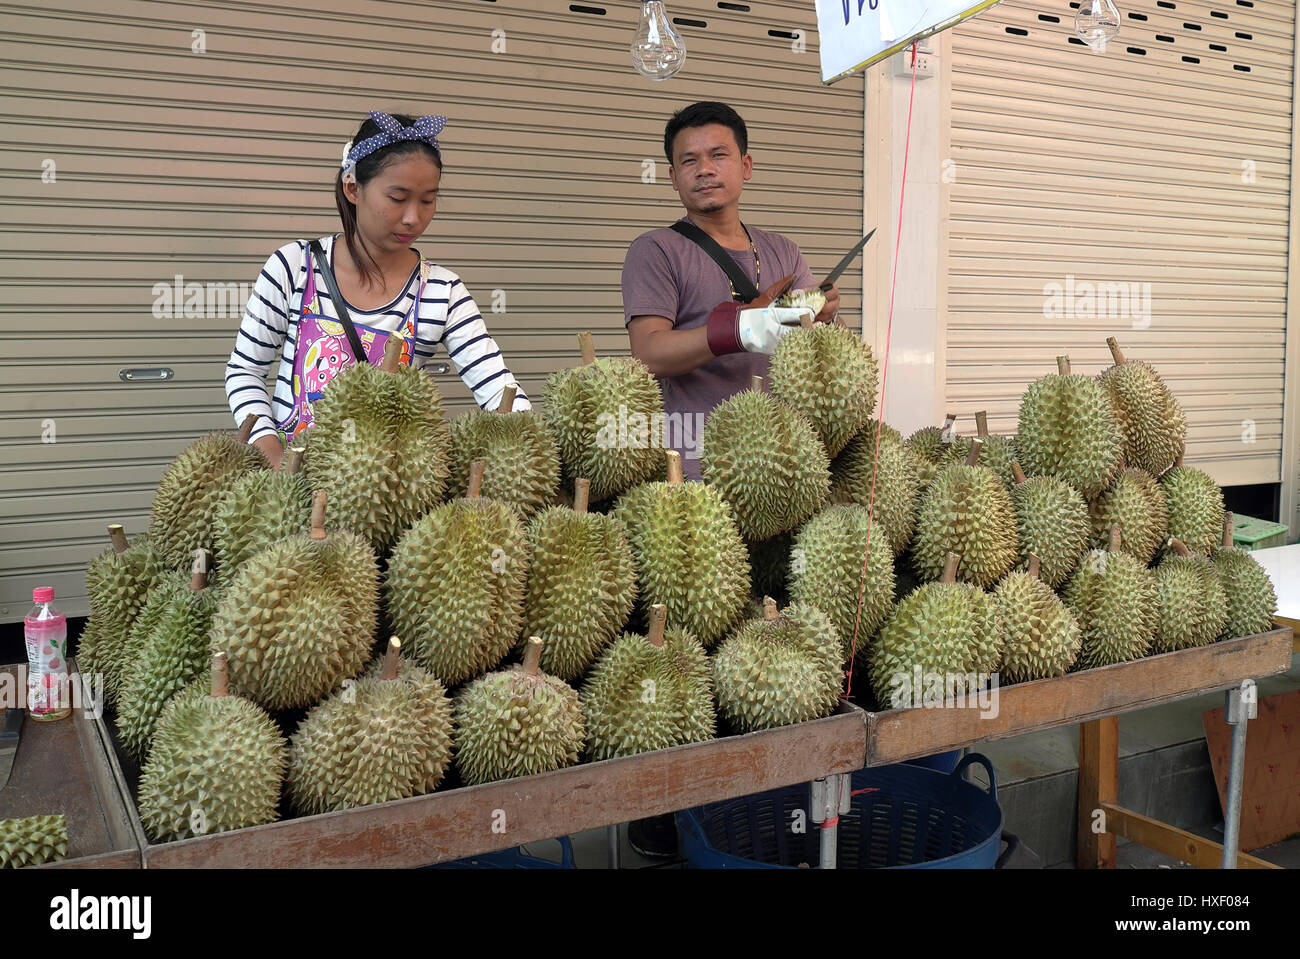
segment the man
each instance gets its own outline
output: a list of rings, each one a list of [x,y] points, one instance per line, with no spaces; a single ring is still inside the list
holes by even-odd
[[[711,410],[726,398],[749,387],[752,375],[767,376],[771,354],[784,333],[798,327],[801,310],[765,308],[789,289],[808,289],[817,285],[797,245],[785,237],[742,224],[739,207],[741,192],[753,171],[745,123],[731,107],[719,102],[698,102],[678,112],[667,123],[663,142],[671,180],[687,213],[681,222],[692,224],[718,244],[760,296],[747,296],[698,242],[668,227],[640,235],[627,250],[622,277],[624,311],[632,352],[659,380],[665,399],[667,446],[681,452],[687,478],[700,479],[700,425]],[[840,292],[833,286],[815,320],[829,323],[837,318]]]

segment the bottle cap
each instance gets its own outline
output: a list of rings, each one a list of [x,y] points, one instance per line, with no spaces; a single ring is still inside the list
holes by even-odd
[[[33,590],[33,600],[37,603],[46,603],[54,601],[54,591],[53,587],[38,587]]]

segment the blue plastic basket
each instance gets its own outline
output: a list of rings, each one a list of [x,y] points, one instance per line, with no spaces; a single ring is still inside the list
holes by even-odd
[[[494,869],[576,869],[570,838],[566,836],[558,839],[561,851],[561,860],[557,862],[529,854],[525,851],[527,847],[522,846],[438,864],[429,868],[450,869],[467,869],[471,868]]]
[[[852,808],[839,820],[837,858],[838,868],[994,868],[999,854],[1004,814],[997,802],[995,773],[989,761],[980,754],[969,754],[947,775],[917,766],[901,765],[862,769],[852,774]],[[676,816],[683,854],[692,868],[791,868],[818,866],[820,855],[819,828],[809,818],[809,785],[798,785],[678,812]],[[988,792],[962,779],[965,768],[976,761],[986,769],[990,785]],[[806,831],[792,832],[794,823],[803,822]]]

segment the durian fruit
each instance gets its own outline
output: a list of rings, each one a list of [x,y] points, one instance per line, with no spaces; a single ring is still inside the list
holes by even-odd
[[[483,459],[486,465],[481,493],[484,497],[514,506],[526,520],[550,502],[559,483],[559,454],[555,441],[539,413],[530,410],[512,412],[517,388],[513,383],[506,385],[497,412],[473,410],[451,421],[451,453],[448,492],[453,497],[463,497],[468,487],[469,465],[475,460]]]
[[[1183,456],[1179,455],[1175,465],[1158,480],[1168,506],[1168,535],[1182,541],[1191,551],[1206,556],[1219,544],[1225,511],[1222,490],[1208,474],[1198,469],[1181,465]]]
[[[429,374],[400,362],[402,338],[389,337],[381,366],[360,362],[339,374],[313,407],[314,421],[305,465],[308,482],[314,490],[324,490],[330,498],[332,524],[365,538],[383,555],[407,528],[442,500],[449,470],[450,434],[438,390]]]
[[[747,732],[818,719],[829,715],[836,707],[844,679],[841,641],[830,619],[818,608],[796,602],[778,614],[776,603],[769,597],[764,600],[764,619],[746,621],[717,648],[712,657],[714,687],[720,713],[738,732]]]
[[[579,696],[568,684],[539,670],[542,641],[537,637],[530,637],[522,664],[482,676],[462,690],[455,700],[456,765],[465,784],[472,785],[547,772],[578,763],[585,741],[585,724]]]
[[[452,703],[443,686],[431,673],[412,662],[399,659],[400,641],[392,636],[379,673],[373,667],[367,675],[331,695],[307,715],[292,738],[287,783],[291,803],[302,815],[336,811],[426,794],[437,788],[452,757]]]
[[[327,495],[319,490],[314,494],[310,533],[276,542],[250,557],[227,583],[212,622],[210,649],[228,653],[231,684],[237,693],[272,711],[308,707],[362,669],[369,655],[377,623],[378,567],[368,540],[342,529],[327,534],[324,526]]]
[[[842,647],[841,663],[848,663],[855,655],[865,655],[870,641],[893,609],[895,584],[893,556],[885,532],[869,515],[866,507],[854,505],[832,505],[823,509],[801,528],[795,539],[790,579],[790,595],[793,602],[819,608],[829,617],[839,636]]]
[[[786,531],[768,540],[758,541],[744,541],[748,552],[751,577],[751,591],[750,604],[754,603],[753,594],[775,596],[779,601],[783,598],[788,599],[787,581],[791,567],[794,531]],[[761,617],[761,604],[757,612]]]
[[[1081,643],[1081,630],[1075,617],[1048,584],[1041,580],[1039,556],[1030,553],[1027,573],[1011,572],[998,583],[992,594],[1006,639],[999,673],[1003,684],[1064,676],[1077,659]]]
[[[558,447],[564,479],[570,484],[578,477],[589,478],[591,485],[590,497],[595,501],[602,501],[657,476],[663,462],[660,435],[664,415],[662,394],[658,382],[641,362],[632,357],[596,358],[590,332],[578,335],[584,364],[574,369],[557,371],[549,376],[543,393],[543,414]]]
[[[975,438],[967,463],[948,466],[937,475],[923,496],[912,551],[916,571],[921,580],[932,581],[941,577],[948,553],[956,553],[963,557],[959,579],[984,588],[991,585],[1011,568],[1019,554],[1016,518],[1010,495],[994,472],[977,465],[983,442]]]
[[[257,471],[240,477],[222,499],[215,511],[213,537],[217,564],[227,578],[253,554],[279,540],[304,532],[308,529],[311,510],[311,489],[302,473],[303,450],[291,446],[286,452],[285,469],[276,471]]]
[[[704,481],[718,489],[734,511],[741,534],[747,539],[757,541],[769,539],[802,523],[825,504],[829,491],[829,459],[813,428],[801,413],[763,392],[761,377],[753,377],[750,390],[740,392],[717,406],[706,420],[702,439],[701,470]]]
[[[815,316],[824,308],[826,301],[825,294],[818,288],[792,290],[776,300],[775,306],[786,308],[795,308],[806,307],[810,308]]]
[[[667,451],[669,481],[636,486],[621,497],[613,515],[624,526],[635,559],[642,603],[648,606],[659,603],[666,605],[668,618],[701,640],[710,649],[741,619],[750,590],[750,574],[747,551],[736,524],[732,509],[716,487],[700,482],[683,482],[680,455],[675,451]]]
[[[511,650],[523,622],[525,589],[530,566],[528,539],[518,513],[510,506],[479,496],[485,464],[481,459],[472,463],[467,497],[449,502],[425,515],[402,536],[391,556],[386,581],[387,609],[395,631],[404,638],[407,654],[449,687],[480,675],[499,664]]]
[[[43,815],[29,817],[0,820],[0,869],[34,866],[66,859],[68,854],[68,839],[66,821],[64,815]]]
[[[998,669],[1003,655],[1005,636],[993,597],[972,584],[957,582],[961,557],[954,553],[947,554],[940,581],[924,584],[901,600],[873,643],[869,656],[870,679],[876,699],[883,708],[897,708],[921,705],[924,692],[936,684],[962,695],[976,691]]]
[[[221,501],[241,477],[251,472],[269,469],[265,454],[247,442],[256,418],[250,414],[244,421],[236,435],[217,433],[201,438],[181,452],[166,470],[155,492],[151,515],[150,538],[154,548],[161,552],[170,566],[177,569],[188,567],[197,549],[212,550],[215,513]]]
[[[1267,573],[1248,551],[1233,547],[1233,513],[1225,513],[1221,547],[1213,552],[1211,557],[1226,595],[1226,621],[1219,638],[1224,639],[1253,635],[1272,630],[1278,605],[1275,590]]]
[[[966,461],[970,451],[970,439],[955,433],[956,413],[946,413],[943,425],[939,427],[927,427],[917,430],[906,439],[906,447],[913,453],[913,462],[916,469],[919,489],[923,493],[943,466]]]
[[[229,694],[226,656],[219,652],[214,656],[209,696],[202,682],[189,686],[169,702],[159,718],[148,758],[141,772],[138,805],[144,829],[152,842],[166,842],[273,822],[278,816],[278,803],[287,760],[286,743],[272,719],[254,703]]]
[[[1151,366],[1141,361],[1126,360],[1113,336],[1106,339],[1116,365],[1101,372],[1097,378],[1113,405],[1123,436],[1124,455],[1128,465],[1157,477],[1164,472],[1179,455],[1185,443],[1187,430],[1186,418],[1180,405]]]
[[[1029,475],[1052,475],[1064,480],[1077,489],[1087,498],[1094,497],[1108,486],[1119,465],[1122,449],[1122,435],[1113,409],[1105,393],[1094,379],[1071,373],[1068,356],[1057,356],[1059,374],[1042,377],[1030,385],[1021,402],[1017,443],[1020,462]]]
[[[1150,563],[1167,534],[1167,509],[1165,496],[1159,484],[1148,474],[1139,470],[1125,468],[1117,475],[1111,485],[1089,503],[1092,529],[1091,544],[1096,549],[1108,543],[1110,525],[1120,525],[1123,550],[1146,564]]]
[[[1015,483],[1012,492],[1020,551],[1018,568],[1025,566],[1031,553],[1041,558],[1040,579],[1052,589],[1059,589],[1068,579],[1088,545],[1090,526],[1088,507],[1081,495],[1065,481],[1049,476],[1027,478],[1016,461],[1012,466]]]
[[[905,550],[913,535],[922,489],[916,469],[915,458],[909,455],[900,434],[895,430],[872,419],[852,438],[831,464],[831,480],[830,503],[852,503],[865,507],[871,505],[874,520],[883,527],[895,555]],[[879,467],[876,466],[877,428],[879,432]]]
[[[135,618],[125,636],[102,665],[103,690],[105,702],[110,705],[116,705],[148,636],[152,635],[167,609],[171,595],[186,587],[187,579],[181,572],[170,570],[151,588],[148,600]],[[210,554],[204,550],[199,554],[204,564]]]
[[[568,682],[579,677],[618,634],[630,615],[638,590],[634,558],[621,524],[613,517],[587,512],[590,482],[584,477],[576,481],[577,498],[572,508],[553,506],[536,513],[526,530],[531,553],[524,604],[524,634],[543,638],[541,669]]]
[[[781,339],[770,365],[770,391],[772,396],[802,412],[818,434],[829,457],[835,457],[871,417],[875,407],[878,384],[877,364],[869,346],[862,338],[847,328],[834,323],[808,324],[804,328],[792,331]]]
[[[124,749],[139,762],[146,757],[158,716],[171,697],[202,676],[210,661],[208,646],[209,631],[219,598],[219,590],[208,587],[207,572],[202,569],[195,572],[189,584],[164,587],[149,604],[159,606],[156,618],[152,616],[148,630],[141,635],[122,677],[122,689],[118,699],[117,730]]]
[[[590,760],[597,761],[712,739],[715,725],[711,664],[703,646],[688,630],[675,629],[665,633],[666,611],[661,603],[651,609],[649,636],[625,633],[601,654],[580,692],[587,736],[586,753]]]
[[[1169,652],[1213,643],[1221,634],[1227,619],[1227,598],[1213,564],[1208,558],[1193,555],[1180,540],[1172,537],[1170,545],[1172,551],[1155,570],[1159,603],[1158,623],[1152,645],[1152,653]]]
[[[1012,469],[1012,463],[1017,461],[1018,455],[1015,436],[989,434],[987,423],[987,411],[979,411],[975,414],[977,426],[977,435],[983,442],[980,461],[982,465],[996,473],[1009,492],[1013,488],[1015,481]]]
[[[1083,557],[1063,592],[1063,598],[1076,617],[1083,632],[1082,645],[1075,669],[1088,669],[1133,660],[1149,654],[1158,623],[1158,591],[1154,572],[1132,556],[1122,551],[1120,528],[1116,525],[1111,528],[1108,550],[1091,550]]]

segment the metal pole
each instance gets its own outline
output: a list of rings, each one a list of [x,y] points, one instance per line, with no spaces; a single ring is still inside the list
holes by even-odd
[[[1249,679],[1245,679],[1239,688],[1226,691],[1225,721],[1233,727],[1230,751],[1230,766],[1227,791],[1222,869],[1237,869],[1240,810],[1241,812],[1247,725],[1248,720],[1257,717],[1257,699],[1255,683]]]
[[[837,865],[837,842],[839,816],[849,813],[851,800],[851,778],[843,774],[832,774],[811,784],[812,819],[819,825],[820,847],[819,869],[835,869]]]
[[[611,869],[620,869],[620,845],[619,828],[618,823],[607,827],[607,834],[609,858],[609,864]]]

